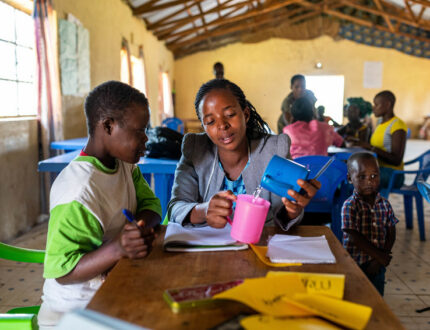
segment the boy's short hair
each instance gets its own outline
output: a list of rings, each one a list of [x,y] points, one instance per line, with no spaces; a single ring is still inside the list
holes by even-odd
[[[369,152],[364,151],[362,152],[358,152],[354,153],[349,157],[347,161],[347,165],[348,173],[350,174],[355,170],[354,163],[363,160],[368,160],[372,159],[373,160],[377,163],[377,161],[373,154]]]
[[[221,62],[217,62],[213,65],[213,69],[216,69],[218,67],[219,68],[223,68],[224,67],[222,63]]]
[[[311,102],[308,98],[303,96],[294,101],[294,102],[291,109],[291,113],[293,117],[294,121],[300,121],[309,122],[313,119],[314,115],[313,106]]]
[[[305,80],[305,77],[304,76],[300,74],[295,74],[297,75],[292,76],[291,81],[291,86],[293,85],[296,80]]]
[[[84,105],[87,124],[88,134],[91,136],[94,132],[97,123],[102,119],[110,117],[122,124],[122,120],[126,109],[133,105],[140,105],[148,108],[148,101],[146,97],[143,93],[127,84],[117,81],[108,81],[99,85],[92,90],[87,97]]]
[[[391,103],[391,107],[394,107],[396,101],[396,97],[395,96],[391,91],[387,90],[386,90],[378,93],[375,97],[381,97],[390,102]]]

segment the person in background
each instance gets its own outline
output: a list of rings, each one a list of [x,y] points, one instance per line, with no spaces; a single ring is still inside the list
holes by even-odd
[[[384,189],[388,187],[392,174],[394,170],[403,170],[404,165],[403,158],[406,144],[407,126],[400,118],[394,115],[394,107],[396,99],[394,94],[390,91],[385,90],[379,93],[375,96],[373,110],[374,115],[379,118],[377,126],[371,137],[370,142],[355,142],[355,144],[373,152],[377,155],[380,171],[380,188]],[[403,185],[404,179],[404,175],[396,175],[393,188],[399,188]]]
[[[327,149],[331,144],[340,147],[343,143],[343,138],[335,132],[333,127],[324,122],[321,122],[313,118],[313,106],[307,97],[301,97],[295,101],[291,109],[292,119],[292,123],[283,129],[283,133],[288,135],[291,140],[290,152],[293,159],[298,157],[310,155],[323,155],[327,156]]]
[[[427,114],[424,118],[424,122],[422,126],[419,131],[419,138],[422,139],[426,140],[430,140],[430,114]]]
[[[379,170],[377,161],[371,153],[367,152],[358,152],[349,157],[347,164],[348,170],[348,181],[354,185],[354,194],[344,202],[341,213],[343,236],[343,245],[377,289],[382,296],[384,293],[385,275],[386,269],[392,258],[391,253],[396,237],[395,225],[398,221],[388,200],[383,197],[378,193],[379,185]]]
[[[144,94],[126,84],[115,81],[108,81],[94,88],[87,97],[84,105],[89,137],[88,142],[77,158],[70,162],[56,178],[50,193],[50,213],[43,275],[46,280],[43,287],[42,303],[38,317],[40,329],[50,329],[55,327],[63,314],[74,309],[81,309],[85,307],[103,282],[110,269],[122,258],[139,259],[147,256],[150,251],[155,234],[153,229],[161,222],[161,207],[160,202],[145,180],[136,164],[144,153],[147,139],[146,130],[150,117],[148,101]],[[128,209],[134,214],[138,225],[128,223],[121,210]]]
[[[314,108],[315,103],[317,100],[315,96],[312,91],[306,89],[306,84],[305,77],[300,74],[296,74],[291,79],[291,91],[287,97],[283,101],[281,107],[282,114],[280,116],[277,123],[278,133],[281,134],[283,130],[283,128],[292,122],[291,112],[291,108],[295,100],[303,96],[308,98]],[[315,117],[315,115],[312,116]]]
[[[317,117],[316,119],[321,122],[324,122],[335,127],[339,127],[340,125],[329,116],[326,116],[324,115],[325,111],[325,107],[321,105],[317,107],[316,111]]]
[[[341,135],[345,139],[355,140],[357,142],[369,142],[371,131],[370,127],[363,123],[363,119],[372,112],[372,107],[371,103],[366,101],[363,98],[359,97],[357,98],[348,98],[346,108],[346,115],[348,119],[348,124],[342,126],[337,129],[337,133]]]
[[[222,63],[220,62],[216,62],[213,66],[213,72],[214,74],[216,79],[224,79],[224,67]]]
[[[231,215],[238,194],[252,194],[260,183],[262,175],[273,155],[289,158],[289,138],[285,135],[271,135],[267,126],[251,103],[247,99],[239,86],[225,79],[213,79],[200,87],[195,100],[196,116],[201,120],[205,133],[185,135],[182,145],[182,156],[177,166],[172,192],[172,197],[169,203],[167,213],[169,221],[178,223],[184,226],[209,226],[222,229],[227,223],[227,217]],[[290,189],[287,193],[295,199],[295,202],[265,190],[261,191],[260,197],[270,201],[271,205],[266,220],[268,224],[278,224],[283,231],[300,222],[305,208],[320,187],[320,183],[315,180],[306,181],[298,180],[298,185],[304,190],[304,194],[300,194]]]

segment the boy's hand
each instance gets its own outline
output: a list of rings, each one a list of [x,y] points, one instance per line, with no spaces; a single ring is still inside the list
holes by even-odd
[[[377,275],[380,270],[382,266],[376,259],[372,259],[369,263],[365,271],[368,275],[372,276]]]
[[[144,221],[140,220],[138,224],[140,228],[137,228],[134,224],[128,223],[124,225],[123,229],[119,235],[118,240],[121,256],[130,258],[131,259],[135,259],[142,258],[148,255],[152,246],[154,239],[154,232],[153,228],[144,228]]]
[[[282,201],[286,209],[289,218],[292,219],[296,218],[309,203],[310,201],[315,195],[320,188],[322,183],[314,179],[307,181],[300,179],[296,183],[303,189],[305,193],[301,194],[291,189],[288,190],[288,194],[297,201],[291,201],[284,197],[283,196]]]
[[[380,253],[379,260],[380,258],[379,262],[385,267],[387,267],[391,261],[392,257],[391,253],[390,252],[382,251]]]
[[[231,215],[233,202],[237,200],[237,198],[230,190],[219,192],[212,197],[208,203],[206,214],[206,220],[208,225],[215,228],[224,228],[227,222],[227,217]]]

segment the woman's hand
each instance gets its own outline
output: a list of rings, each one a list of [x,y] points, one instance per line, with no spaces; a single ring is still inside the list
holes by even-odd
[[[352,146],[356,146],[369,150],[372,148],[372,145],[371,145],[367,142],[361,140],[357,138],[351,137],[347,137],[346,136],[345,141],[348,142],[348,146],[350,143]]]
[[[232,191],[228,190],[219,192],[212,197],[209,202],[207,207],[206,214],[206,221],[209,226],[216,228],[224,228],[227,222],[227,217],[231,215],[233,202],[237,200],[237,198]]]
[[[320,182],[314,179],[307,181],[300,179],[296,183],[303,189],[305,193],[301,194],[291,189],[288,190],[288,194],[295,199],[295,201],[291,201],[283,196],[282,201],[287,211],[289,219],[294,219],[299,216],[304,208],[308,205],[310,201],[315,195],[321,186]]]

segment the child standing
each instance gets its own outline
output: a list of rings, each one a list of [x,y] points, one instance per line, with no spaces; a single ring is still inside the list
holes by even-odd
[[[77,308],[84,308],[100,286],[106,274],[120,258],[127,257],[132,259],[145,257],[149,252],[154,236],[154,228],[161,220],[161,207],[158,199],[151,190],[135,163],[142,157],[147,139],[145,132],[149,119],[148,101],[145,96],[137,90],[125,84],[114,81],[109,81],[98,86],[86,97],[85,108],[89,138],[88,143],[79,156],[72,161],[57,177],[52,187],[50,197],[50,217],[44,266],[45,281],[39,318],[40,329],[55,327],[64,312]],[[127,224],[121,212],[123,208],[130,209],[138,221],[139,229],[133,224]]]
[[[218,228],[224,227],[232,211],[232,206],[237,194],[252,194],[259,184],[265,169],[272,156],[276,154],[283,157],[289,157],[289,138],[284,135],[269,135],[267,125],[261,118],[238,86],[226,79],[214,79],[202,85],[196,96],[195,105],[197,115],[206,133],[194,134],[187,134],[184,138],[182,146],[182,155],[176,170],[171,200],[168,206],[168,216],[170,221],[179,223],[185,226],[207,225]],[[293,202],[264,190],[260,196],[272,203],[267,218],[267,222],[276,221],[285,231],[302,219],[303,209],[315,194],[321,184],[315,180],[307,181],[299,180],[298,184],[305,190],[305,194],[301,195],[291,190],[287,192],[298,202]]]
[[[395,225],[398,221],[388,200],[383,197],[378,193],[379,183],[379,169],[377,161],[372,154],[365,152],[360,152],[352,155],[348,160],[348,179],[354,186],[354,194],[346,200],[342,209],[342,229],[344,232],[344,247],[350,254],[380,293],[382,296],[384,293],[385,271],[391,260],[391,251],[396,237]]]

